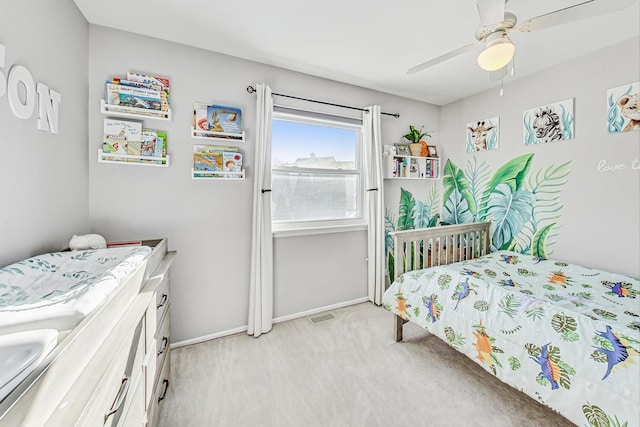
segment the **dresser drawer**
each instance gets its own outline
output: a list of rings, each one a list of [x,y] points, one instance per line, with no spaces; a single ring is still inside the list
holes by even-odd
[[[126,413],[119,421],[116,427],[144,427],[146,420],[146,408],[144,400],[144,382],[140,379],[136,385],[135,390],[128,392],[132,395],[130,405],[126,409]]]
[[[169,277],[167,273],[158,288],[156,292],[156,318],[158,319],[158,323],[163,317],[165,312],[167,311],[169,303]]]
[[[164,359],[169,352],[170,340],[169,331],[169,314],[168,310],[160,325],[156,336],[148,346],[144,364],[145,374],[146,405],[148,406],[155,392],[156,384],[160,375],[160,370]]]
[[[96,390],[76,425],[81,426],[116,426],[131,403],[135,386],[142,380],[142,365],[144,354],[144,341],[142,332],[144,328],[144,321],[141,321],[131,337],[124,341],[131,344],[121,348],[107,369]]]
[[[157,426],[163,404],[170,385],[170,356],[168,353],[163,361],[160,374],[148,412],[148,418],[149,422],[148,427],[153,427]]]
[[[158,367],[158,371],[163,365],[163,361],[167,354],[169,353],[171,340],[170,339],[170,325],[169,312],[168,310],[163,318],[158,330],[156,338],[156,366]],[[160,372],[156,372],[156,381],[157,383],[157,378],[160,374]]]

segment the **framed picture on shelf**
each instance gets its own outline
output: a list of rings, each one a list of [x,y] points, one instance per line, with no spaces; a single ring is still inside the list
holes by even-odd
[[[409,156],[410,154],[409,146],[406,144],[395,144],[397,156],[398,155],[405,155]]]
[[[420,170],[418,165],[415,159],[412,159],[410,164],[410,168],[409,172],[410,172],[409,176],[412,178],[416,178],[420,177]]]
[[[438,156],[437,147],[434,145],[428,145],[428,157],[432,157],[437,158]]]

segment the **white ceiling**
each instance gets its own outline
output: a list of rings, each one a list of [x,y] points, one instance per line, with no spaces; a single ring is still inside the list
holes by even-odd
[[[415,75],[406,75],[406,69],[475,41],[474,34],[480,23],[475,0],[399,0],[395,1],[365,0],[235,0],[229,1],[179,0],[74,0],[90,23],[114,28],[180,43],[380,91],[441,105],[484,91],[500,83],[489,83],[487,73],[480,70],[475,61],[481,47]],[[640,1],[635,1],[631,6],[622,11],[530,33],[511,32],[510,36],[516,47],[516,79],[640,35]],[[515,14],[520,23],[530,18],[579,3],[585,0],[510,0],[505,9]],[[614,0],[597,0],[608,3]]]

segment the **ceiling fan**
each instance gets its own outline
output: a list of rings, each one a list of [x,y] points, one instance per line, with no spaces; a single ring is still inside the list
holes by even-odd
[[[475,34],[477,41],[415,66],[408,70],[406,74],[414,74],[446,61],[473,49],[484,43],[485,49],[478,55],[478,63],[481,68],[490,72],[498,71],[502,75],[513,58],[515,53],[515,46],[508,36],[510,32],[517,31],[525,33],[615,12],[625,8],[638,0],[590,0],[529,19],[516,27],[517,19],[515,15],[504,10],[508,0],[476,0],[481,23]]]

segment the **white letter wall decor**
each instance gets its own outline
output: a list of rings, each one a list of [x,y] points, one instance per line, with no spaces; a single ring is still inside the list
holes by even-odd
[[[58,120],[59,104],[61,100],[61,96],[58,92],[51,90],[44,84],[37,82],[38,104],[38,118],[37,125],[39,130],[45,131],[49,131],[53,134],[58,134]]]
[[[9,73],[7,88],[7,94],[10,107],[15,116],[21,119],[28,119],[32,116],[35,105],[35,83],[31,74],[24,66],[18,65],[14,65],[11,69]],[[25,98],[24,104],[20,98],[20,85],[23,85]]]
[[[4,45],[0,43],[0,99],[6,95],[11,110],[16,117],[22,119],[28,119],[32,116],[37,102],[38,106],[37,119],[37,127],[39,130],[48,131],[53,134],[58,134],[58,129],[59,105],[61,101],[61,97],[60,93],[49,89],[47,85],[39,82],[36,83],[32,75],[27,68],[21,65],[14,65],[10,70],[7,78],[4,72],[6,56],[6,49]]]

